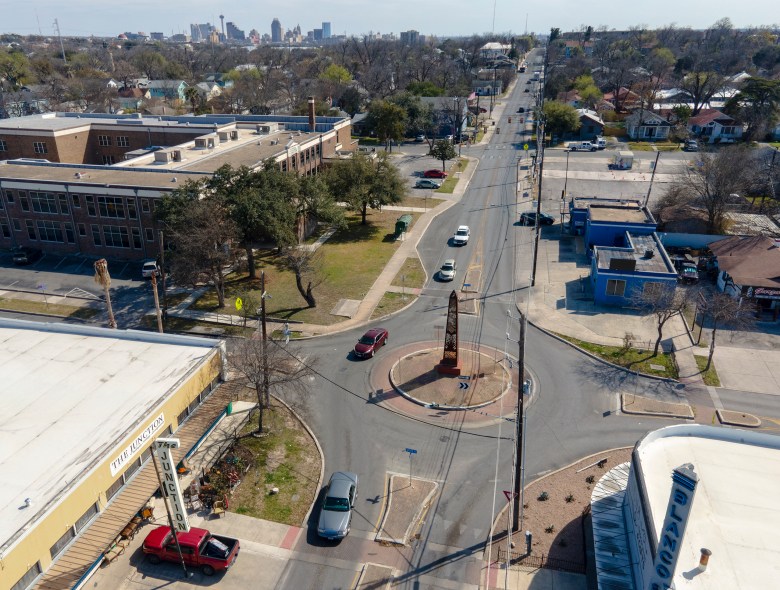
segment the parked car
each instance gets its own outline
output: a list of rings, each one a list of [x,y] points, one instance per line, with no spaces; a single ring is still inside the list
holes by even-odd
[[[19,265],[27,265],[33,263],[42,257],[42,251],[38,249],[24,246],[16,248],[12,252],[12,259],[14,264]]]
[[[519,107],[517,111],[517,113],[523,113],[525,112],[525,108],[523,107]]]
[[[439,271],[439,279],[443,281],[451,281],[454,279],[456,272],[456,263],[454,259],[446,259],[443,263]]]
[[[524,91],[526,93],[530,92],[529,91],[529,88],[525,88]]]
[[[596,151],[597,147],[593,143],[589,141],[583,141],[579,142],[573,142],[569,143],[567,147],[568,147],[570,151]]]
[[[437,189],[441,187],[441,183],[433,180],[427,179],[419,179],[414,186],[414,188],[433,189]]]
[[[690,139],[685,141],[684,146],[684,151],[693,152],[698,152],[699,148],[698,144],[696,140],[690,140]]]
[[[526,82],[527,86],[528,85],[532,84],[532,79],[528,79]]]
[[[457,229],[453,237],[453,245],[465,245],[469,242],[470,232],[469,226],[465,225],[460,225]]]
[[[157,262],[154,260],[148,260],[143,263],[142,268],[142,274],[143,278],[151,278],[154,274],[155,278],[160,276],[160,271]]]
[[[522,213],[520,217],[520,223],[523,225],[536,225],[537,215],[537,211],[528,211]],[[555,221],[554,217],[545,213],[539,213],[538,216],[540,225],[552,225]]]
[[[416,136],[414,141],[417,143],[421,143],[425,141],[425,135],[421,134],[416,135]]]
[[[688,284],[693,284],[698,283],[699,279],[697,265],[695,264],[686,262],[682,264],[678,270],[678,275],[681,282]]]
[[[358,482],[358,477],[356,473],[338,471],[333,473],[325,490],[317,527],[317,535],[330,540],[343,539],[350,531],[353,507],[357,496]]]
[[[373,357],[377,350],[381,347],[386,344],[389,335],[387,330],[383,328],[372,328],[365,333],[358,341],[354,348],[354,353],[357,358],[369,358]]]
[[[190,567],[199,568],[204,575],[211,576],[218,571],[225,571],[234,563],[240,549],[240,542],[236,539],[224,536],[212,535],[208,530],[192,527],[189,532],[177,532],[177,538],[182,550],[182,555],[186,565]],[[150,562],[155,564],[165,561],[180,563],[180,557],[170,527],[166,526],[159,526],[148,534],[142,545],[142,552],[147,555]]]
[[[451,143],[455,142],[454,141],[454,136],[451,134],[444,136],[444,140],[448,141]]]
[[[423,177],[428,178],[434,178],[445,179],[449,174],[445,171],[435,169],[431,169],[423,172]]]

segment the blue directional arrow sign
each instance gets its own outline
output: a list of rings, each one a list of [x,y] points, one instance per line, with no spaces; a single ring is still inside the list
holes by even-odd
[[[459,389],[464,390],[468,389],[469,387],[469,383],[462,381],[463,382],[459,382]]]
[[[473,285],[469,283],[465,283],[464,282],[463,287],[470,287]]]
[[[417,454],[417,450],[415,449],[409,448],[405,448],[405,452],[409,453],[410,455],[415,454]]]

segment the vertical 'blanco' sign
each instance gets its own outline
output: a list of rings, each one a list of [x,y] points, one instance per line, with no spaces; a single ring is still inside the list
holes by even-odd
[[[651,590],[668,590],[673,588],[673,577],[679,555],[683,537],[689,516],[697,484],[699,478],[694,471],[694,467],[691,463],[682,465],[672,471],[672,489],[662,528],[654,562],[654,572]]]
[[[160,461],[162,491],[165,497],[170,499],[170,503],[174,526],[178,532],[188,532],[190,529],[187,512],[184,503],[179,485],[176,469],[176,465],[172,456],[171,450],[179,447],[179,439],[158,438],[155,442],[155,453]]]

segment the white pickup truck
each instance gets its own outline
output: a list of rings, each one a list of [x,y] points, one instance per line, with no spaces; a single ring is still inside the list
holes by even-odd
[[[597,147],[590,141],[582,141],[580,142],[570,142],[567,147],[571,151],[596,151]]]

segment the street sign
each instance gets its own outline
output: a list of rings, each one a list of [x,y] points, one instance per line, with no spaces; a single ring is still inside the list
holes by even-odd
[[[470,287],[473,285],[469,283],[465,283],[464,282],[463,287]]]
[[[523,145],[523,149],[526,151],[530,150],[529,149],[529,145],[530,144],[526,143]]]
[[[517,494],[513,492],[505,490],[503,492],[507,500],[507,502],[510,502]]]
[[[467,390],[469,388],[469,384],[465,382],[459,382],[458,387],[459,385],[459,389],[463,390]]]
[[[405,448],[405,450],[403,450],[411,455],[414,454],[417,454],[417,450],[415,449],[409,448]]]
[[[243,302],[241,298],[239,297],[237,297],[235,303],[236,310],[240,311],[243,307]]]
[[[469,375],[462,375],[458,377],[460,378],[458,379],[463,380],[470,380],[471,378],[471,376]]]

